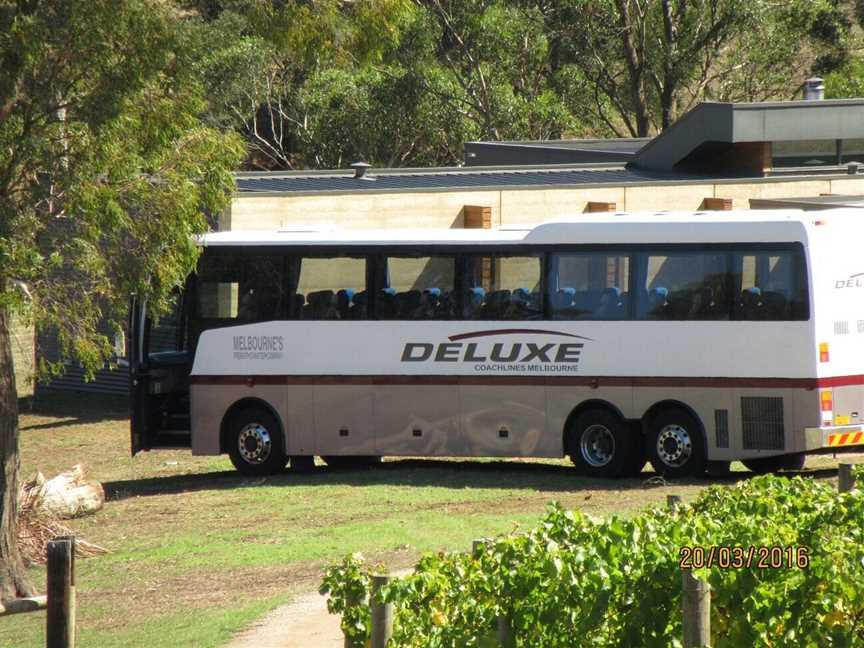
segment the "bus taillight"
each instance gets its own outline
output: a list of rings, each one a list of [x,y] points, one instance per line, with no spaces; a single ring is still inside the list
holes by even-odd
[[[822,422],[830,424],[833,422],[833,392],[830,390],[824,390],[820,392],[820,400],[822,415]]]
[[[828,343],[823,342],[819,344],[819,362],[829,362],[829,348]]]

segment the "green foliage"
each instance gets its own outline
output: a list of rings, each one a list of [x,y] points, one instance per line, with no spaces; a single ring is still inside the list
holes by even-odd
[[[496,617],[508,618],[520,646],[674,646],[681,635],[681,547],[733,547],[744,547],[740,567],[700,567],[693,572],[710,583],[712,590],[712,627],[717,648],[751,645],[864,647],[864,491],[838,495],[830,485],[796,477],[791,479],[764,476],[729,487],[715,486],[704,491],[692,506],[675,513],[655,508],[631,519],[613,517],[599,521],[553,504],[542,524],[525,534],[504,536],[480,545],[474,553],[443,553],[423,556],[411,576],[393,581],[382,594],[397,607],[393,646],[418,647],[495,646]],[[782,547],[783,567],[759,567],[760,547]],[[349,579],[365,593],[368,586],[354,571]],[[337,591],[337,571],[329,571],[329,591]],[[750,545],[757,548],[749,565],[745,563]],[[355,556],[352,568],[360,567]]]
[[[41,0],[24,3],[0,3],[0,57],[5,63],[0,83],[0,305],[20,307],[6,287],[10,278],[26,282],[33,297],[28,309],[38,329],[55,332],[63,355],[77,358],[89,374],[101,367],[114,351],[109,336],[122,326],[130,292],[149,298],[153,310],[165,309],[172,291],[194,266],[198,251],[191,238],[209,227],[205,215],[217,213],[227,204],[234,186],[232,172],[244,153],[240,139],[208,127],[200,120],[208,105],[203,83],[197,75],[195,40],[189,40],[189,23],[168,3],[152,3],[141,0]]]
[[[329,595],[327,607],[330,614],[341,614],[341,628],[345,636],[357,645],[364,645],[371,632],[371,620],[368,602],[371,578],[364,568],[365,564],[361,554],[356,553],[348,556],[341,562],[328,568],[319,589],[320,595]]]
[[[273,2],[262,0],[199,0],[186,2],[201,15],[203,72],[210,98],[208,122],[238,129],[250,148],[249,166],[271,168],[343,166],[359,158],[378,166],[414,166],[452,164],[462,161],[461,144],[468,139],[506,140],[555,138],[563,136],[647,135],[668,126],[675,118],[702,100],[751,101],[792,98],[812,73],[826,74],[847,64],[854,44],[851,0],[749,0],[651,0],[555,0],[338,0]]]
[[[824,77],[825,92],[825,96],[830,99],[853,98],[864,96],[864,60],[858,59],[853,59],[841,68]]]

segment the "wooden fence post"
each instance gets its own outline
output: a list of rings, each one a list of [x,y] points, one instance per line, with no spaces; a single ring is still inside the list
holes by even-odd
[[[852,470],[854,465],[846,463],[840,463],[838,469],[838,491],[842,493],[851,491],[855,485],[855,478]]]
[[[392,636],[393,614],[393,607],[392,603],[386,603],[382,602],[378,599],[378,595],[381,589],[388,584],[390,577],[385,575],[373,575],[370,600],[371,622],[371,648],[386,648],[388,642]]]
[[[667,495],[667,505],[670,511],[677,512],[681,505],[681,497],[677,495]]]
[[[75,541],[74,537],[62,537],[48,542],[47,550],[47,604],[46,627],[46,648],[74,648],[75,638]]]
[[[694,577],[690,569],[684,568],[682,574],[683,648],[698,648],[709,647],[711,639],[710,626],[710,587],[708,583]]]

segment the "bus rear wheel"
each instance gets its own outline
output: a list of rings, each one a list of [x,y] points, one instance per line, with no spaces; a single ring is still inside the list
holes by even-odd
[[[283,439],[281,429],[275,417],[264,409],[252,408],[239,411],[232,417],[228,425],[227,435],[228,453],[234,467],[242,474],[252,476],[262,476],[276,474],[282,471],[286,464]]]
[[[707,464],[706,448],[700,424],[692,415],[681,409],[667,409],[660,412],[650,424],[647,437],[649,459],[655,471],[660,475],[673,478],[702,475],[705,471]]]
[[[742,460],[743,465],[754,473],[763,474],[780,471],[798,471],[804,468],[805,460],[805,454],[797,454],[795,455],[784,455],[753,459],[746,460]]]
[[[383,457],[379,456],[357,456],[339,455],[337,456],[322,456],[323,461],[331,468],[338,469],[352,469],[370,467],[381,463]]]
[[[593,477],[612,478],[627,476],[632,476],[637,467],[645,464],[638,438],[624,421],[610,411],[602,409],[592,409],[581,413],[568,427],[566,441],[566,450],[577,469],[582,474]]]

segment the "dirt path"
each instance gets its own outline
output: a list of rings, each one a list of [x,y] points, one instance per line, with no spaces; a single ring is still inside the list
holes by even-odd
[[[223,648],[343,648],[344,638],[339,626],[341,617],[329,614],[326,607],[326,598],[316,592],[300,595],[291,603],[279,607],[259,619],[229,642]],[[403,577],[411,573],[412,569],[398,569],[391,572],[394,577]]]
[[[298,596],[292,603],[277,607],[234,638],[224,648],[343,648],[343,638],[339,625],[340,616],[328,614],[326,607],[326,598],[315,592]]]

